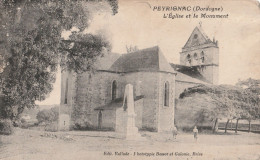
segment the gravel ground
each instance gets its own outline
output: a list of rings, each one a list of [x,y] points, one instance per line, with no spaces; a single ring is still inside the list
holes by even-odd
[[[237,135],[220,135],[200,134],[197,142],[193,139],[193,135],[185,133],[178,135],[176,140],[173,140],[170,134],[155,133],[149,132],[141,132],[142,138],[137,141],[128,141],[122,138],[122,136],[114,132],[81,131],[59,132],[46,132],[16,128],[14,136],[0,136],[0,159],[7,160],[79,160],[83,160],[120,159],[152,159],[186,160],[203,159],[209,160],[212,159],[216,159],[227,160],[232,159],[251,160],[260,159],[260,134],[248,133],[239,132]]]

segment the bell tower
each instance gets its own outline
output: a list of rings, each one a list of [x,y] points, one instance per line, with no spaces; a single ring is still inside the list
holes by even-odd
[[[184,66],[189,67],[198,71],[208,83],[214,84],[218,84],[219,62],[219,52],[218,41],[216,41],[214,37],[213,40],[210,40],[203,30],[200,22],[200,25],[196,27],[195,28],[191,34],[188,40],[182,49],[182,52],[180,52],[180,64]]]

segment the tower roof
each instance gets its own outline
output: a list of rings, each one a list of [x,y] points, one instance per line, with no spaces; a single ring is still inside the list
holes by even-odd
[[[195,46],[201,45],[204,44],[213,43],[208,37],[203,30],[201,26],[196,26],[190,36],[188,40],[184,46],[183,48],[189,48]]]
[[[117,72],[126,72],[145,71],[161,71],[166,72],[175,73],[174,69],[171,67],[169,63],[161,52],[158,46],[153,47],[144,49],[134,52],[125,54],[118,58],[114,63],[109,70]]]

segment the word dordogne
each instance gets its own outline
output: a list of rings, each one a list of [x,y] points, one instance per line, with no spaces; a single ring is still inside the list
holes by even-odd
[[[212,7],[206,6],[208,7],[194,6],[153,6],[153,11],[192,11],[196,12],[201,11],[208,11],[210,12],[221,11],[224,9],[221,7]]]

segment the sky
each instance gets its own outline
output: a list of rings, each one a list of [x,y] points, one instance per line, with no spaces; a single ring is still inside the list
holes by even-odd
[[[113,16],[107,12],[99,13],[95,13],[89,27],[85,32],[96,34],[101,32],[106,35],[112,45],[112,52],[121,54],[126,52],[126,46],[136,46],[140,49],[146,48],[158,45],[169,62],[179,64],[179,54],[182,48],[185,44],[193,30],[197,26],[201,23],[202,27],[207,35],[211,40],[214,38],[219,41],[219,84],[235,84],[239,79],[243,80],[250,77],[260,79],[260,8],[259,2],[252,0],[229,0],[225,1],[205,0],[196,1],[184,0],[167,0],[163,1],[155,0],[119,0],[119,9],[117,14]],[[170,12],[181,15],[194,14],[193,11],[158,11],[153,8],[157,6],[198,6],[202,8],[208,7],[223,8],[222,12],[209,12],[203,11],[194,13],[200,15],[201,13],[214,14],[229,14],[228,18],[217,19],[193,18],[163,18],[163,15]],[[58,73],[53,91],[45,101],[38,103],[43,105],[60,104],[60,73]]]

